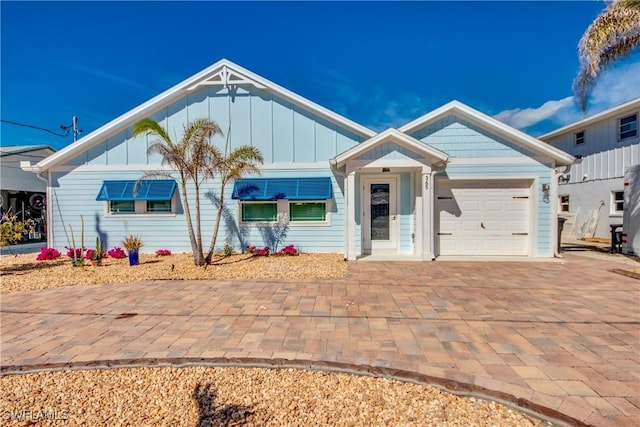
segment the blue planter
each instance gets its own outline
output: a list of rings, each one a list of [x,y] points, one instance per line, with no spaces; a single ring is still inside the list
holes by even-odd
[[[128,254],[130,267],[131,266],[134,266],[139,264],[139,255],[138,250],[130,250]]]

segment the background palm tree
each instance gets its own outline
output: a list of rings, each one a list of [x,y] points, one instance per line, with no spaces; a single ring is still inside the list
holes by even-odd
[[[214,231],[206,258],[206,263],[210,264],[214,252],[219,230],[220,222],[224,207],[224,196],[226,185],[233,180],[239,179],[247,175],[260,173],[257,163],[263,164],[263,157],[259,149],[255,147],[246,145],[240,146],[229,152],[230,146],[230,125],[227,134],[224,155],[217,159],[217,162],[211,165],[211,173],[218,176],[221,182],[220,193],[218,201],[218,208]]]
[[[588,97],[593,90],[602,70],[616,61],[628,55],[636,48],[640,46],[640,0],[613,0],[608,6],[593,22],[584,33],[579,43],[579,56],[581,64],[581,68],[573,83],[573,89],[576,102],[585,113],[587,109]]]
[[[218,125],[213,121],[206,119],[198,119],[185,125],[182,139],[177,142],[172,141],[167,131],[158,122],[148,118],[135,124],[133,128],[134,137],[140,135],[155,136],[159,138],[148,147],[148,152],[160,154],[162,158],[162,165],[169,165],[177,171],[182,204],[184,208],[188,231],[195,265],[205,265],[203,250],[201,226],[200,199],[200,188],[204,181],[212,176],[211,165],[219,162],[222,157],[219,150],[209,142],[211,137],[222,132]],[[187,189],[187,184],[191,180],[194,185],[195,219],[195,230],[193,223]],[[143,177],[160,176],[171,177],[170,173],[162,171],[146,172]]]

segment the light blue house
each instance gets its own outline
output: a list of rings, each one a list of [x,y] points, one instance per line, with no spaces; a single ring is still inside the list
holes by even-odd
[[[377,133],[308,100],[229,61],[224,59],[123,115],[35,165],[26,164],[22,166],[47,180],[48,245],[60,248],[71,243],[67,224],[78,225],[82,213],[89,243],[99,234],[110,248],[128,234],[142,234],[146,252],[169,247],[173,252],[191,251],[179,193],[173,180],[145,182],[135,193],[132,185],[145,171],[162,169],[160,157],[146,154],[152,138],[131,136],[134,123],[150,116],[179,137],[185,123],[201,117],[215,120],[223,130],[229,129],[231,147],[248,144],[260,149],[265,159],[261,174],[229,185],[219,247],[229,243],[238,250],[248,245],[294,244],[306,252],[341,252],[349,261],[368,254],[385,257],[428,260],[447,255],[517,255],[533,257],[552,257],[556,246],[557,226],[556,212],[557,182],[555,167],[571,165],[576,160],[572,156],[458,102],[453,101],[401,127]],[[206,198],[202,210],[203,234],[209,236],[214,226],[219,185],[215,180],[205,184]],[[226,136],[214,139],[215,143],[224,144]]]

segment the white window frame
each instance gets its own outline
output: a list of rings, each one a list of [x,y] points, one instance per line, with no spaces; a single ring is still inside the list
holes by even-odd
[[[278,223],[278,220],[274,221],[244,221],[242,215],[242,205],[271,204],[276,204],[276,218],[279,219],[280,217],[279,201],[271,201],[267,200],[265,201],[239,201],[237,206],[238,206],[237,212],[238,216],[238,223],[242,225],[257,225],[255,226],[270,224],[274,224]]]
[[[611,190],[610,211],[611,215],[617,215],[619,216],[623,214],[624,210],[624,191],[622,190],[613,190],[612,192]],[[623,210],[618,210],[617,207],[617,203],[622,203]],[[622,199],[617,199],[616,196],[618,193],[622,195]]]
[[[121,213],[115,212],[111,212],[111,201],[105,201],[105,217],[141,217],[176,216],[176,208],[178,200],[178,195],[176,190],[170,200],[171,204],[171,212],[151,212],[147,210],[147,200],[140,200],[134,201],[134,212],[125,212]]]
[[[281,199],[276,201],[243,201],[239,200],[237,206],[237,220],[239,225],[246,226],[260,226],[276,224],[282,222],[291,227],[304,227],[331,226],[331,200],[295,200]],[[294,204],[297,203],[325,203],[325,221],[290,221],[289,215],[290,209],[290,204]],[[277,203],[277,221],[267,222],[242,221],[242,204],[263,204],[265,203]]]
[[[586,134],[585,130],[583,130],[574,133],[574,145],[577,146],[584,145],[584,144],[586,140]]]
[[[286,215],[290,226],[325,226],[330,224],[330,217],[329,200],[288,200],[286,208]],[[289,218],[290,214],[290,206],[293,204],[297,204],[300,203],[323,203],[325,207],[325,221],[293,221]]]
[[[625,116],[618,119],[618,141],[624,141],[633,138],[637,138],[639,130],[638,127],[638,112],[630,114]],[[631,122],[624,125],[625,126],[635,122],[635,135],[625,136],[627,137],[622,137],[622,121],[629,118],[634,117],[635,115],[635,120]],[[626,132],[630,132],[632,129],[625,131]]]
[[[561,213],[569,213],[570,211],[570,196],[566,194],[564,195],[559,195],[558,198],[558,212]],[[563,197],[564,199],[566,196],[566,201],[563,201]],[[566,206],[566,210],[563,209],[564,206]]]

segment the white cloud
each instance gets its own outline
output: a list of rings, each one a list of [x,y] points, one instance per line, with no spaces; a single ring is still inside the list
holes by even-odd
[[[545,102],[542,106],[535,108],[517,108],[503,111],[495,115],[494,118],[518,129],[522,129],[550,118],[557,114],[560,110],[573,105],[573,97],[571,96],[558,100],[553,100]]]
[[[598,82],[590,98],[589,106],[586,117],[573,102],[573,97],[569,96],[558,100],[551,100],[536,108],[518,108],[502,111],[493,117],[518,129],[528,128],[544,121],[552,122],[556,129],[621,104],[635,98],[640,97],[640,62],[633,62],[620,65],[605,72]]]

